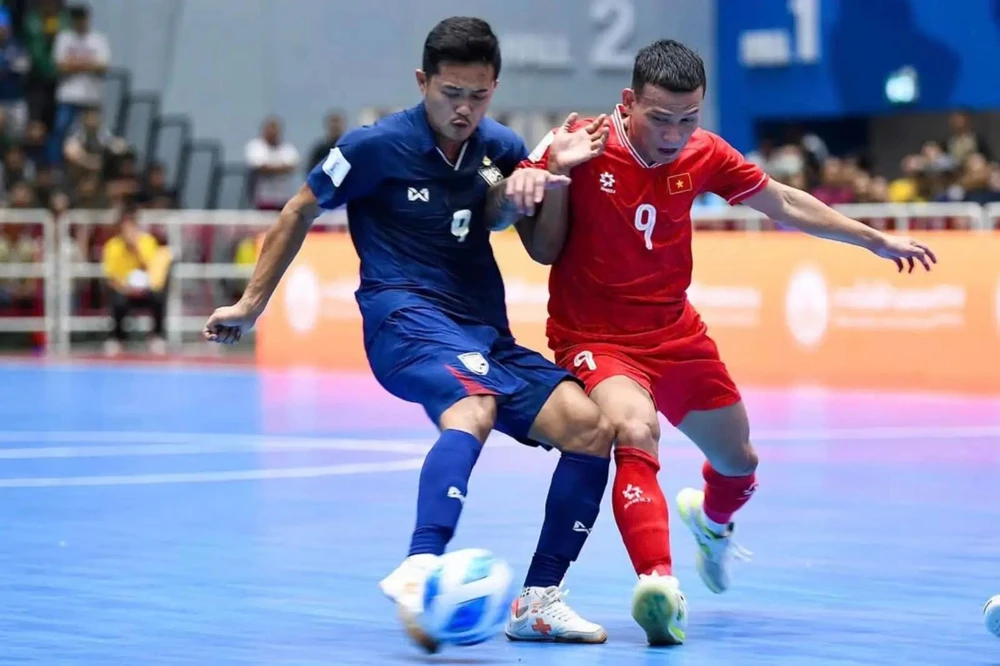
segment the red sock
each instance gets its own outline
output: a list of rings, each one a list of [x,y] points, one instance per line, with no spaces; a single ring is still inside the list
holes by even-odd
[[[660,468],[658,461],[651,455],[633,446],[615,449],[616,473],[613,485],[613,512],[624,543],[637,574],[648,574],[654,571],[663,575],[672,575],[672,562],[669,539],[668,506],[657,479],[657,473]]]
[[[755,474],[738,477],[726,477],[714,470],[709,463],[705,462],[703,466],[703,476],[705,481],[703,510],[707,518],[713,522],[725,525],[729,523],[734,513],[747,503],[757,488]]]

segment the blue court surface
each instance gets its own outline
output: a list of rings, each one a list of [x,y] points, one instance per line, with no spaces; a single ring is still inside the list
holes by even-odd
[[[738,518],[737,539],[754,553],[753,562],[736,564],[733,590],[722,596],[711,595],[696,577],[692,539],[674,520],[675,562],[690,604],[689,642],[680,648],[650,649],[628,614],[633,575],[607,501],[594,535],[567,579],[568,601],[583,615],[606,626],[610,636],[606,646],[512,645],[501,637],[483,645],[424,656],[406,641],[376,583],[403,559],[414,514],[417,471],[434,432],[419,408],[390,399],[369,377],[264,373],[249,368],[12,364],[0,366],[0,664],[91,665],[280,665],[345,664],[718,665],[1000,665],[1000,641],[985,632],[981,606],[1000,586],[1000,398],[763,390],[746,390],[761,460],[759,493]],[[486,547],[507,558],[522,576],[535,544],[548,482],[558,454],[529,450],[496,435],[479,461],[454,547]],[[684,485],[700,485],[700,456],[692,445],[666,430],[661,479],[671,498]]]

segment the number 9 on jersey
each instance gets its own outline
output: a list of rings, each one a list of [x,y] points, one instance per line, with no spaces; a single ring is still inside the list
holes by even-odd
[[[472,216],[471,210],[465,209],[456,211],[453,215],[451,226],[451,233],[457,238],[459,242],[464,242],[469,233]]]

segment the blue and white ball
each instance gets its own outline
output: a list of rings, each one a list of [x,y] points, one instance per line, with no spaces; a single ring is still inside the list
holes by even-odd
[[[991,634],[1000,638],[1000,595],[996,595],[987,601],[983,611],[985,623],[988,630]]]
[[[515,582],[512,569],[505,561],[482,549],[464,549],[444,554],[426,580],[423,612],[420,618],[421,628],[438,643],[465,646],[477,644],[493,638],[505,625],[509,609],[520,588]]]

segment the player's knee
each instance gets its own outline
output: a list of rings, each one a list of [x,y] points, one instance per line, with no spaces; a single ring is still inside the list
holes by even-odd
[[[734,447],[717,462],[712,462],[712,467],[720,474],[727,477],[739,477],[748,476],[755,473],[759,462],[758,455],[752,444],[748,441],[738,447]]]
[[[616,424],[615,432],[616,446],[637,448],[656,456],[658,451],[658,441],[660,436],[659,425],[646,422],[640,419],[628,419]]]
[[[561,447],[563,451],[585,454],[605,458],[610,457],[610,453],[615,434],[615,429],[611,421],[605,417],[595,405],[593,410],[587,414],[580,417],[573,431]]]
[[[450,429],[459,430],[470,433],[484,443],[495,424],[497,416],[497,402],[492,396],[471,396],[460,400],[443,413],[439,420],[439,427],[443,430]]]

